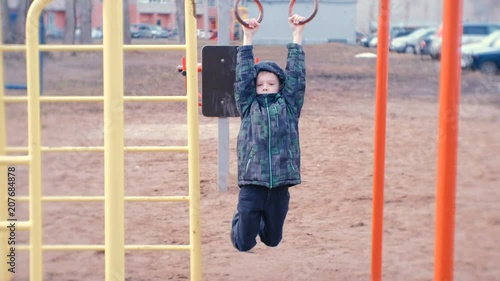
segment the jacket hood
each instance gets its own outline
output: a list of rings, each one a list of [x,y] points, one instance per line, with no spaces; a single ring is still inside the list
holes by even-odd
[[[284,71],[275,63],[271,61],[263,61],[256,64],[255,67],[257,74],[257,76],[260,71],[265,71],[273,73],[278,77],[281,86],[285,81],[286,79]]]

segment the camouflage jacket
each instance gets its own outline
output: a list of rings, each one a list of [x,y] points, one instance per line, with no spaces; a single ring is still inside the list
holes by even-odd
[[[289,44],[286,70],[286,74],[277,64],[267,61],[254,65],[253,46],[242,46],[238,48],[235,88],[235,96],[237,107],[241,117],[241,125],[237,143],[238,169],[238,185],[259,185],[271,188],[287,185],[292,186],[301,183],[300,164],[300,152],[298,122],[304,100],[305,88],[305,56],[302,46],[297,44]],[[281,85],[279,93],[256,95],[256,77],[260,70],[271,71],[277,75]]]

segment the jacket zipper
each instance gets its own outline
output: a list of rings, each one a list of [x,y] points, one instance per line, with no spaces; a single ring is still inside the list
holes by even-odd
[[[270,183],[270,188],[274,187],[273,186],[272,164],[271,151],[271,123],[269,111],[268,101],[268,97],[265,98],[265,103],[267,112],[268,122],[268,147],[269,165]]]

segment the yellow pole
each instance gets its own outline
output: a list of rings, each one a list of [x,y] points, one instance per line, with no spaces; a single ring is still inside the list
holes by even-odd
[[[6,119],[4,97],[4,79],[3,64],[4,66],[3,57],[3,51],[0,50],[0,156],[6,155]],[[7,192],[7,166],[3,165],[0,165],[0,186],[0,206],[7,206],[8,195]],[[9,231],[0,231],[0,257],[6,257],[9,249],[8,241]],[[8,264],[5,262],[0,262],[0,280],[4,280],[6,281],[10,280],[10,273],[8,270]],[[6,207],[2,207],[0,210],[0,221],[3,222],[7,221],[8,216]],[[4,45],[3,44],[2,28],[0,28],[0,46]],[[2,5],[0,5],[0,15],[8,11],[2,11]]]
[[[123,34],[123,0],[106,0],[103,4],[104,19],[103,28],[105,35],[103,41],[104,48],[103,55],[104,89],[104,144],[105,150],[104,154],[105,168],[105,281],[123,281],[125,277],[124,262],[124,175],[124,102],[123,94],[124,90]]]
[[[201,215],[200,206],[200,189],[199,166],[199,142],[198,119],[198,101],[197,60],[196,21],[195,6],[195,1],[185,1],[186,40],[187,76],[187,89],[188,101],[187,106],[188,128],[188,150],[189,172],[190,220],[191,272],[191,281],[202,281],[201,266],[201,230],[200,219]]]
[[[48,0],[35,0],[31,5],[28,11],[26,19],[26,50],[28,102],[28,138],[30,159],[29,176],[29,216],[32,224],[30,234],[30,279],[33,281],[40,281],[43,279],[42,240],[42,200],[41,160],[40,105],[40,100],[39,96],[40,92],[39,67],[40,62],[39,53],[39,17],[44,7]]]

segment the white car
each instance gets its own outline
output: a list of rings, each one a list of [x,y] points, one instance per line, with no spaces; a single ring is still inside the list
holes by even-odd
[[[486,37],[481,41],[476,43],[473,43],[462,46],[461,50],[462,54],[471,54],[475,52],[482,52],[486,51],[490,49],[498,49],[497,43],[500,39],[500,30],[492,33]],[[494,47],[497,46],[496,48]]]
[[[461,44],[464,45],[480,42],[490,34],[500,29],[500,24],[488,23],[464,23],[463,26],[462,40]],[[431,58],[435,59],[439,59],[441,54],[442,36],[442,27],[441,25],[437,32],[436,37],[432,41],[429,50]]]
[[[481,41],[477,43],[468,44],[461,47],[461,53],[462,55],[461,60],[461,64],[462,68],[469,68],[473,61],[472,56],[476,53],[484,53],[492,51],[496,51],[500,50],[500,30],[492,33],[486,37]]]
[[[436,29],[431,27],[432,28],[421,28],[416,30],[405,36],[396,38],[393,39],[390,44],[390,50],[400,53],[407,53],[416,54],[418,51],[420,46],[419,45],[421,38],[429,35],[435,32]]]

